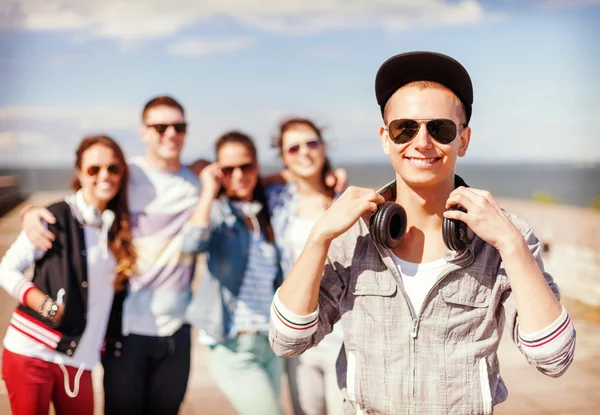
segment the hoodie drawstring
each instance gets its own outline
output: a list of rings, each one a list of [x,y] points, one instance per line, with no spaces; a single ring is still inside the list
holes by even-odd
[[[84,363],[80,364],[79,368],[75,376],[74,381],[74,387],[72,392],[70,386],[70,381],[68,372],[66,368],[62,362],[58,363],[58,364],[61,369],[63,373],[64,386],[65,392],[70,398],[74,398],[78,395],[81,375],[82,375],[85,368]]]

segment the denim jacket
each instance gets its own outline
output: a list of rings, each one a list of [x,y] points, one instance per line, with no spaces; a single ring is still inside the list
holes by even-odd
[[[238,298],[247,266],[251,239],[251,232],[242,214],[227,197],[223,196],[212,203],[210,227],[201,227],[188,223],[184,229],[183,251],[189,253],[206,253],[207,268],[198,291],[192,300],[186,312],[186,319],[192,324],[203,330],[218,343],[222,343],[227,339],[233,324],[236,302]],[[277,267],[277,273],[273,277],[274,290],[281,284],[282,278],[281,268]],[[280,255],[273,243],[265,242],[274,249],[276,253],[273,260],[278,264],[280,260]]]
[[[281,256],[281,265],[284,275],[288,274],[295,262],[292,247],[288,244],[284,243],[292,221],[296,214],[298,201],[297,185],[293,182],[289,182],[285,184],[272,184],[266,188],[266,194],[271,216],[271,222],[275,236],[275,240],[278,246]]]

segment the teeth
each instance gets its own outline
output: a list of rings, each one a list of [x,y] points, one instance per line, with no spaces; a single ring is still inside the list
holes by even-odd
[[[417,158],[409,158],[409,159],[413,164],[422,165],[434,163],[437,159],[435,158],[429,158],[425,159]]]

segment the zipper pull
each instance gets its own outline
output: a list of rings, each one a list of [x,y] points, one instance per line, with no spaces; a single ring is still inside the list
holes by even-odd
[[[413,323],[411,333],[411,337],[413,338],[417,338],[418,330],[420,319],[418,318],[414,319],[413,318]]]

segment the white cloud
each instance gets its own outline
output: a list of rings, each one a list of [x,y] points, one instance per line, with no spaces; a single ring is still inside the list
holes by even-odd
[[[93,107],[89,108],[73,107],[49,107],[27,106],[7,106],[5,107],[0,107],[0,128],[7,122],[20,124],[35,121],[43,122],[54,121],[74,123],[76,127],[84,131],[98,131],[108,129],[128,129],[136,126],[140,115],[140,109],[128,107]]]
[[[0,151],[8,151],[18,146],[21,147],[34,146],[39,145],[44,143],[45,139],[44,134],[36,131],[2,131],[0,134]]]
[[[248,37],[240,37],[208,38],[186,38],[168,45],[167,50],[170,54],[191,57],[195,57],[218,53],[236,51],[245,49],[251,46],[255,41]]]
[[[124,0],[4,0],[0,10],[0,28],[20,28],[33,31],[69,31],[80,39],[100,37],[118,40],[135,40],[168,37],[188,28],[213,19],[228,19],[259,31],[288,35],[323,32],[329,30],[363,27],[382,27],[394,30],[423,26],[456,25],[477,23],[495,17],[484,10],[478,0],[449,1],[445,0],[422,0],[418,2],[411,0],[322,0],[318,1],[284,0],[276,2],[268,2],[261,0],[207,0],[200,2],[192,0],[148,0],[144,1]]]

